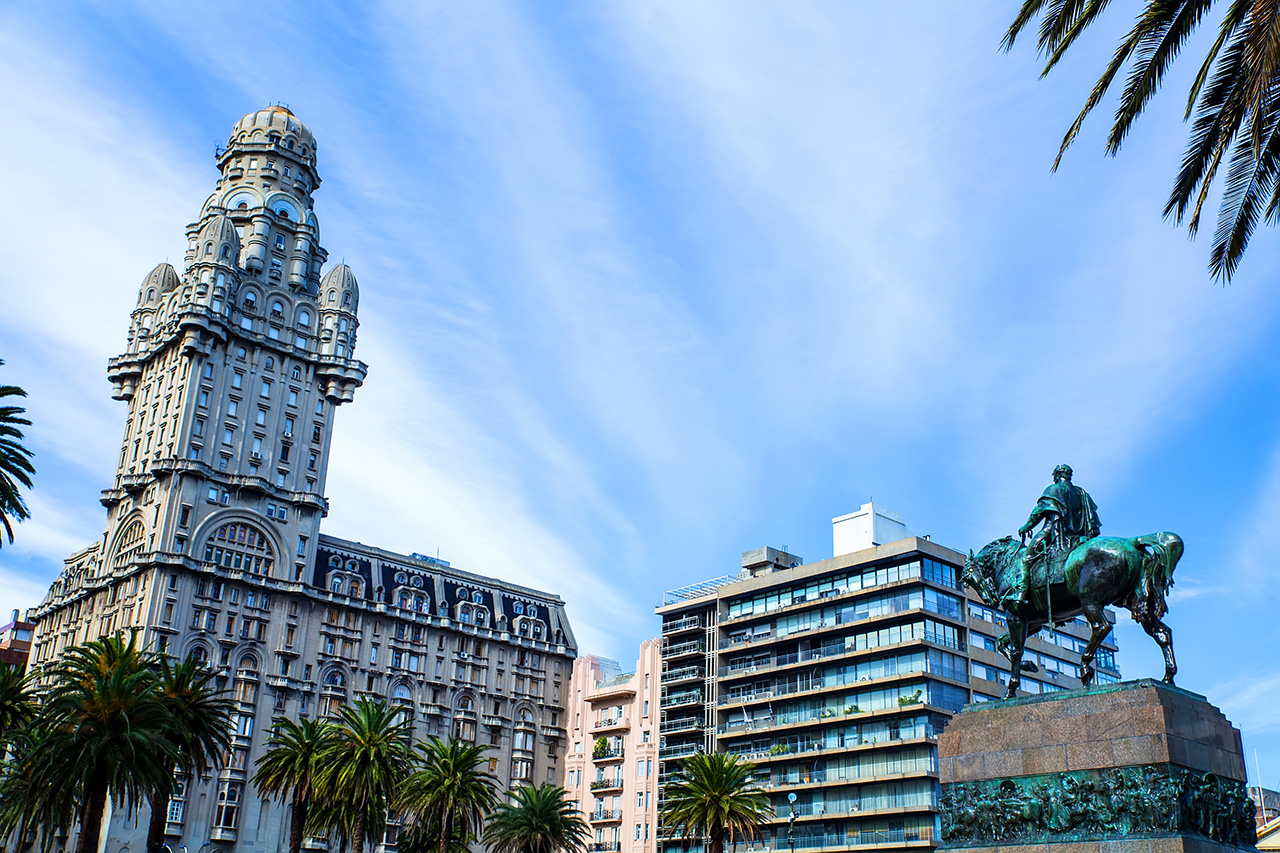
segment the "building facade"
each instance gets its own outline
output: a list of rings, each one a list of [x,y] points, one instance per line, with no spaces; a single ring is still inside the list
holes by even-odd
[[[0,664],[8,665],[16,668],[20,671],[26,671],[35,625],[22,619],[19,611],[14,609],[10,622],[0,627]]]
[[[660,787],[682,759],[697,752],[735,752],[758,766],[757,779],[771,797],[775,815],[758,845],[777,850],[911,849],[938,845],[936,736],[963,704],[1002,695],[1000,661],[1007,684],[1008,664],[994,652],[998,616],[967,596],[961,579],[964,555],[911,533],[896,515],[866,504],[859,512],[833,520],[834,558],[809,564],[786,552],[767,547],[743,553],[741,572],[669,592],[657,610],[662,618],[662,686],[660,734]],[[1048,673],[1023,678],[1023,687],[1039,692],[1080,686],[1071,680],[1088,628],[1078,622],[1059,629],[1054,640],[1029,641],[1027,654]],[[1112,643],[1098,659],[1101,680],[1118,680]],[[678,840],[664,827],[663,849],[698,849],[698,843]]]
[[[32,610],[34,667],[49,667],[66,647],[121,630],[138,631],[146,644],[167,654],[206,660],[237,701],[235,740],[221,770],[206,778],[182,779],[169,813],[168,842],[173,849],[276,850],[287,840],[288,807],[260,799],[247,781],[276,719],[335,715],[344,702],[363,695],[387,699],[403,707],[419,736],[454,734],[492,746],[490,768],[504,784],[558,779],[566,737],[565,702],[576,644],[559,597],[459,570],[436,558],[399,554],[321,534],[325,481],[335,414],[362,383],[367,367],[355,358],[360,295],[353,271],[341,263],[327,272],[311,195],[320,184],[313,133],[284,107],[273,107],[245,115],[217,156],[220,178],[188,232],[184,273],[161,263],[144,280],[130,321],[127,350],[107,365],[114,397],[129,404],[114,483],[101,494],[108,515],[102,538],[73,556],[41,605]],[[142,848],[149,814],[113,814],[106,853]]]
[[[575,660],[570,688],[570,730],[563,782],[590,825],[594,836],[590,850],[632,853],[655,853],[657,841],[657,816],[658,730],[661,669],[660,639],[643,641],[634,672],[620,673],[616,663],[593,656],[582,656]]]

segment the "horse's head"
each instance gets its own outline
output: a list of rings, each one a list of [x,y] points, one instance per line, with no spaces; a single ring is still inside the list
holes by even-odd
[[[994,606],[999,599],[997,580],[1002,576],[1004,568],[1021,548],[1020,544],[1011,537],[1007,536],[987,544],[975,556],[971,550],[969,557],[965,560],[963,576],[965,583],[974,589],[989,606]]]

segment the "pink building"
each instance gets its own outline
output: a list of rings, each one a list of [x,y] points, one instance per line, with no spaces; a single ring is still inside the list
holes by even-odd
[[[564,767],[564,783],[594,832],[592,851],[625,851],[629,853],[655,853],[657,830],[657,754],[661,666],[659,639],[642,642],[635,672],[621,673],[618,663],[592,655],[579,656],[575,661],[569,687],[569,752]]]

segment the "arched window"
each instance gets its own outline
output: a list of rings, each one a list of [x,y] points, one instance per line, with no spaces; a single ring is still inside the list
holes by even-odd
[[[148,301],[154,301],[156,292],[154,289],[150,289],[147,294],[146,299]]]
[[[408,609],[410,605],[410,596],[406,593],[402,592],[399,596],[398,601],[398,606],[402,609]]]
[[[355,560],[349,560],[346,565],[347,571],[355,572],[359,569]]]
[[[330,582],[331,592],[340,593],[343,585],[343,580],[341,576],[337,576],[335,575]]]
[[[331,568],[341,568],[341,558],[335,555],[330,558],[329,563]]]
[[[116,543],[116,552],[112,562],[112,568],[120,568],[130,565],[134,558],[143,548],[145,544],[145,529],[143,524],[140,520],[134,519],[125,528]]]
[[[202,645],[195,645],[189,653],[189,656],[196,661],[203,667],[208,667],[209,658],[207,650]]]
[[[526,615],[532,618],[537,616],[537,609],[534,605],[529,605],[526,610]]]
[[[513,606],[514,613],[521,616],[524,612],[524,606],[522,602],[516,601]]]
[[[420,595],[414,596],[414,609],[419,612],[424,612],[426,606],[424,597]]]
[[[280,301],[275,301],[272,305],[271,311],[273,316],[283,317],[284,309],[284,304]]]
[[[362,593],[362,588],[360,582],[353,580],[350,584],[348,591],[348,595],[352,597],[360,597]]]
[[[205,256],[211,255],[213,251],[213,242],[207,242],[204,251]]]
[[[488,618],[487,610],[483,608],[477,608],[475,620],[477,625],[483,626],[487,624]]]
[[[349,306],[351,299],[351,293],[347,292],[343,294],[342,304],[345,306]]]
[[[345,679],[340,669],[331,669],[326,675],[324,679],[325,686],[341,688],[345,686]]]
[[[256,295],[253,291],[248,291],[244,294],[243,303],[246,308],[252,309],[256,308]]]
[[[268,537],[259,529],[246,523],[238,522],[219,527],[205,545],[204,560],[226,568],[239,569],[252,574],[270,574],[274,561],[274,555]]]
[[[474,710],[473,700],[468,696],[464,696],[459,699],[458,706],[458,711],[465,713],[472,713]]]
[[[536,622],[533,625],[532,632],[534,639],[542,639],[542,626],[540,622]]]
[[[264,369],[269,371],[274,369],[274,359],[272,356],[268,356],[265,360],[264,365]]]
[[[471,609],[468,605],[461,605],[459,609],[459,621],[468,625],[471,621],[472,614]]]
[[[256,671],[258,668],[258,660],[253,654],[244,654],[239,661],[239,670],[245,670]]]
[[[527,708],[521,708],[518,714],[518,723],[525,725],[531,725],[533,721],[533,716],[531,711]]]
[[[310,328],[311,318],[309,312],[304,309],[298,314],[297,325],[301,328]]]
[[[230,253],[230,244],[224,244],[222,248],[221,257],[224,259],[228,258]]]
[[[402,683],[396,685],[393,689],[391,698],[394,700],[411,700],[411,694],[409,688]]]
[[[328,302],[332,303],[336,301],[336,291],[330,290],[328,293]]]
[[[292,379],[296,380],[300,380],[302,376],[302,372],[300,366],[295,366],[292,370],[291,375]]]
[[[238,347],[236,353],[236,358],[239,360],[244,360],[247,356],[247,350],[243,347]]]

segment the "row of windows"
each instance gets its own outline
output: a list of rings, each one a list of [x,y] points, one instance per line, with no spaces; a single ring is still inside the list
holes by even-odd
[[[796,604],[910,579],[922,578],[953,588],[959,588],[958,571],[955,567],[927,558],[923,558],[900,564],[873,568],[862,571],[837,574],[800,586],[761,593],[754,596],[730,601],[728,607],[728,618],[732,619],[737,617],[769,612]]]

